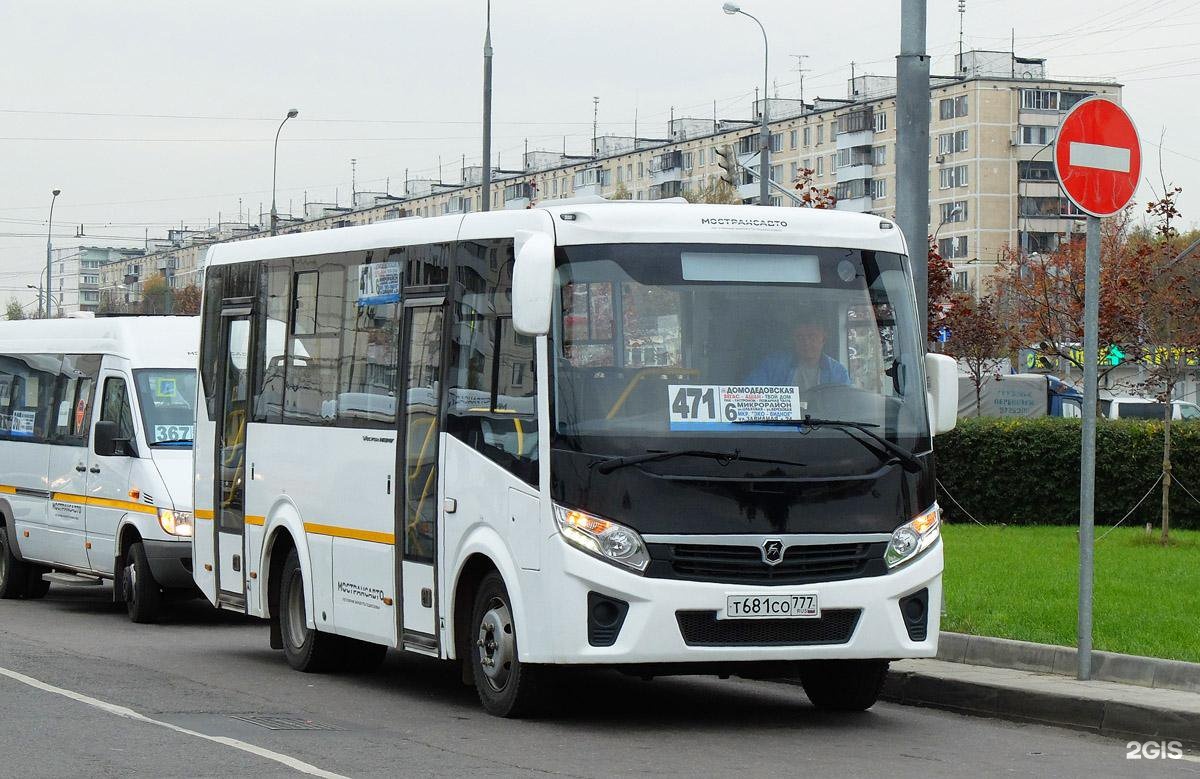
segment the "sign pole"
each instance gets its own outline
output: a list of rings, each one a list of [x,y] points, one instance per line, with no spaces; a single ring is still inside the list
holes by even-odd
[[[1091,670],[1093,600],[1095,465],[1098,392],[1098,327],[1100,256],[1100,217],[1088,215],[1087,224],[1085,259],[1084,339],[1084,380],[1081,458],[1079,549],[1079,593],[1077,635],[1077,679],[1090,680]]]

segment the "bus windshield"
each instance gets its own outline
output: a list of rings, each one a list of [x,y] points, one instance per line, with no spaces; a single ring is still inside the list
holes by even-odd
[[[153,447],[192,447],[195,422],[196,372],[192,369],[159,368],[134,370],[134,378],[148,443]]]
[[[567,247],[560,250],[553,347],[555,447],[600,455],[623,455],[696,448],[741,454],[803,452],[854,432],[835,425],[788,425],[788,420],[818,419],[851,422],[911,451],[924,452],[930,448],[921,342],[907,260],[896,254],[853,249],[781,246],[630,244]]]

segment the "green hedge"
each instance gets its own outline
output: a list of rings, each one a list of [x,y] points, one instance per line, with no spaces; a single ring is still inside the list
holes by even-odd
[[[953,497],[979,521],[987,523],[1032,524],[1076,524],[1078,520],[1081,421],[1077,419],[1044,418],[1040,419],[960,419],[955,430],[937,437],[935,445],[938,478]],[[1163,423],[1156,421],[1101,419],[1097,428],[1096,524],[1111,524],[1121,520],[1161,473]],[[1172,474],[1200,498],[1200,421],[1172,423]],[[1171,490],[1171,526],[1177,528],[1200,529],[1200,505],[1175,484]],[[1161,486],[1157,487],[1125,524],[1141,525],[1161,522]],[[970,521],[939,488],[939,500],[949,521]]]

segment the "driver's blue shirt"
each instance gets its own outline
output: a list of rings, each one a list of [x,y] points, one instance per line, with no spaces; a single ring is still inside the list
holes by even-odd
[[[796,355],[791,352],[782,352],[766,356],[747,378],[747,383],[769,386],[792,386],[797,365]],[[849,385],[850,381],[847,368],[831,357],[823,354],[820,361],[818,376],[818,384]]]

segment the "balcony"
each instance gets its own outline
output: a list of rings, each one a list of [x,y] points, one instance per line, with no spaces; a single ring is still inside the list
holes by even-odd
[[[867,129],[848,132],[839,132],[836,139],[836,148],[839,150],[872,145],[874,138],[874,130],[868,127]]]
[[[651,161],[649,169],[651,184],[659,184],[667,182],[680,181],[682,177],[682,151],[676,150],[655,156]]]
[[[528,207],[534,195],[533,187],[527,182],[521,182],[508,185],[504,188],[504,208],[509,209],[522,209]]]
[[[682,196],[682,184],[678,181],[669,181],[663,183],[651,186],[649,192],[649,200],[658,200]]]

